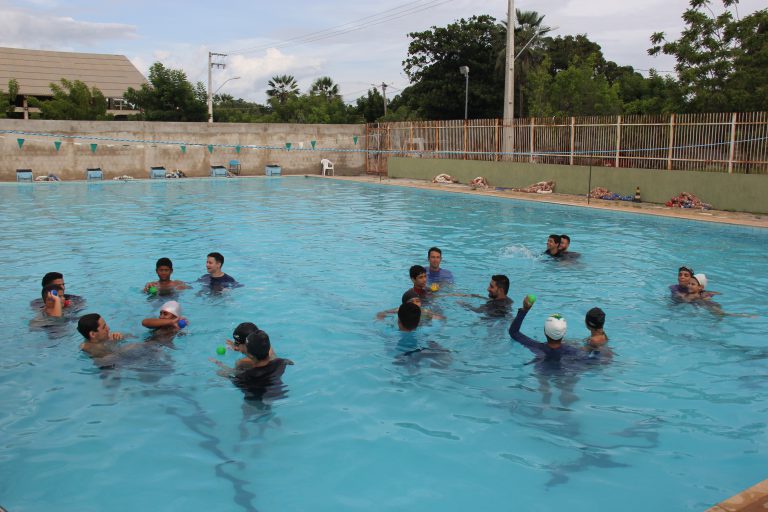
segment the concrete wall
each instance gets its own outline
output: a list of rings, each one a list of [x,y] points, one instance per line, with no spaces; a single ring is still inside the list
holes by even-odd
[[[319,174],[321,169],[320,160],[325,157],[334,162],[337,175],[356,175],[365,171],[365,152],[334,152],[333,149],[365,149],[365,125],[244,124],[224,123],[173,123],[114,121],[110,122],[18,120],[0,119],[0,130],[24,131],[31,134],[0,133],[0,181],[16,181],[16,169],[31,168],[35,176],[53,173],[64,179],[84,179],[86,168],[101,167],[107,180],[115,176],[130,175],[136,178],[148,178],[150,166],[163,166],[169,171],[180,169],[190,176],[209,176],[211,165],[227,165],[232,158],[241,161],[243,175],[263,175],[266,164],[279,164],[283,174]],[[208,144],[250,145],[283,147],[286,142],[292,142],[292,150],[242,149],[238,155],[235,149],[215,147],[212,155],[207,148]],[[169,140],[175,144],[161,144],[47,137],[41,134],[55,134],[164,142]],[[55,139],[63,141],[59,151],[54,146]],[[91,152],[90,143],[98,143],[96,153]],[[179,149],[182,143],[187,143],[186,154]],[[317,141],[315,150],[310,152],[312,139]],[[26,139],[20,150],[17,138]],[[358,136],[358,145],[354,144],[353,136]],[[204,146],[192,147],[193,142]],[[301,145],[308,151],[299,150]]]
[[[644,202],[663,203],[683,191],[696,194],[702,201],[712,204],[718,210],[760,213],[768,213],[768,175],[753,175],[687,171],[670,171],[622,168],[591,167],[591,189],[600,186],[622,195],[633,195],[637,186],[641,187],[641,195]],[[470,161],[437,159],[403,158],[389,158],[388,173],[391,178],[408,178],[430,180],[439,173],[448,173],[462,183],[467,183],[477,176],[484,176],[493,187],[524,187],[536,182],[555,180],[557,193],[586,195],[590,189],[590,167],[522,163]]]

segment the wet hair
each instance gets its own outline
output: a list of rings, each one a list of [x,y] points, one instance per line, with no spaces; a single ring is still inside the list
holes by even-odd
[[[246,346],[248,354],[260,361],[268,358],[269,356],[271,346],[269,336],[264,330],[257,330],[248,335],[246,339]]]
[[[216,252],[212,252],[207,255],[208,258],[212,258],[223,266],[224,262],[224,256],[220,253]]]
[[[169,258],[165,257],[164,257],[157,259],[156,265],[156,269],[162,266],[164,266],[168,267],[172,270],[173,270],[173,266],[172,262]]]
[[[423,266],[419,265],[412,265],[409,270],[409,274],[411,279],[415,279],[417,277],[422,274],[426,274],[426,270]]]
[[[54,284],[49,284],[45,286],[44,286],[41,292],[41,296],[44,303],[46,299],[49,292],[55,290],[60,293],[64,291],[64,287],[62,285]]]
[[[553,239],[555,243],[559,244],[561,240],[561,236],[556,234],[551,234],[547,237]]]
[[[259,330],[255,324],[251,322],[243,322],[238,325],[234,330],[232,336],[235,343],[237,345],[245,343],[247,338],[250,334]]]
[[[53,281],[59,279],[63,279],[63,274],[58,272],[47,272],[43,277],[41,282],[41,286],[44,287],[51,283]]]
[[[419,296],[417,292],[412,289],[408,289],[402,296],[401,303],[404,304],[409,302],[413,299],[415,298],[419,298]]]
[[[678,269],[678,273],[682,271],[688,271],[692,277],[694,274],[694,272],[692,268],[686,266],[682,266]]]
[[[428,259],[432,252],[436,252],[442,256],[442,250],[437,247],[431,247],[428,251]]]
[[[568,241],[570,244],[571,239],[570,238],[567,234],[561,234],[560,236],[561,242],[563,238],[564,239]]]
[[[595,329],[599,329],[603,328],[605,321],[605,314],[603,310],[596,307],[589,310],[586,315],[585,320],[586,325],[590,327]]]
[[[413,303],[409,302],[401,305],[398,309],[397,315],[400,322],[403,327],[408,330],[413,330],[417,328],[419,324],[421,316],[421,308]]]
[[[508,294],[509,290],[510,284],[508,277],[504,275],[493,275],[491,279],[496,283],[496,285],[504,290],[505,294]]]
[[[82,316],[78,321],[77,328],[78,332],[87,340],[91,339],[90,338],[90,332],[98,331],[99,325],[100,315],[95,313],[91,313]]]

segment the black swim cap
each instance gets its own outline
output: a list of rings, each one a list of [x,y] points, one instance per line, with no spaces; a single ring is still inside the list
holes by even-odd
[[[605,315],[604,311],[596,307],[589,310],[586,315],[585,320],[586,324],[590,327],[597,329],[603,328],[605,321]]]
[[[253,323],[249,322],[245,322],[238,325],[233,332],[232,337],[236,344],[241,344],[246,342],[248,335],[258,330],[258,327]]]

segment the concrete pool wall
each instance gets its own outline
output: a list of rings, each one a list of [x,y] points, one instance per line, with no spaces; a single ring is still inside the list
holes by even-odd
[[[211,165],[228,166],[230,160],[240,160],[243,175],[264,175],[266,165],[279,164],[283,174],[320,174],[322,158],[331,159],[338,174],[359,174],[365,171],[365,152],[354,150],[366,149],[365,125],[252,124],[240,123],[171,123],[124,121],[60,121],[0,119],[0,181],[16,181],[16,169],[31,169],[35,177],[52,173],[65,180],[85,179],[86,168],[101,168],[105,179],[126,175],[147,179],[150,167],[165,167],[169,172],[179,169],[189,176],[209,176]],[[281,149],[256,149],[242,148],[238,154],[235,147],[219,147],[218,145],[267,146]],[[62,141],[57,151],[55,141]],[[289,142],[292,149],[284,149]],[[18,139],[23,139],[20,148]],[[49,135],[74,136],[58,137]]]
[[[391,157],[388,161],[388,175],[392,178],[406,178],[428,180],[441,173],[446,173],[466,184],[479,175],[485,177],[492,187],[521,188],[540,181],[554,180],[556,184],[555,192],[585,196],[591,188],[603,187],[621,195],[634,195],[636,187],[640,186],[642,202],[662,204],[682,192],[692,193],[719,210],[758,213],[768,213],[768,175],[729,174],[713,172],[679,171],[602,167],[592,167],[590,185],[590,167],[528,163],[492,162],[460,160]]]

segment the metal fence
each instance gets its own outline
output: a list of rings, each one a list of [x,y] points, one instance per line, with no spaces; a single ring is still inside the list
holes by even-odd
[[[369,155],[367,169],[371,173],[386,172],[387,156],[519,162],[674,170],[685,170],[753,174],[768,174],[768,112],[748,113],[677,114],[642,116],[608,116],[516,119],[512,125],[506,125],[499,119],[382,123],[368,124],[367,129]]]

